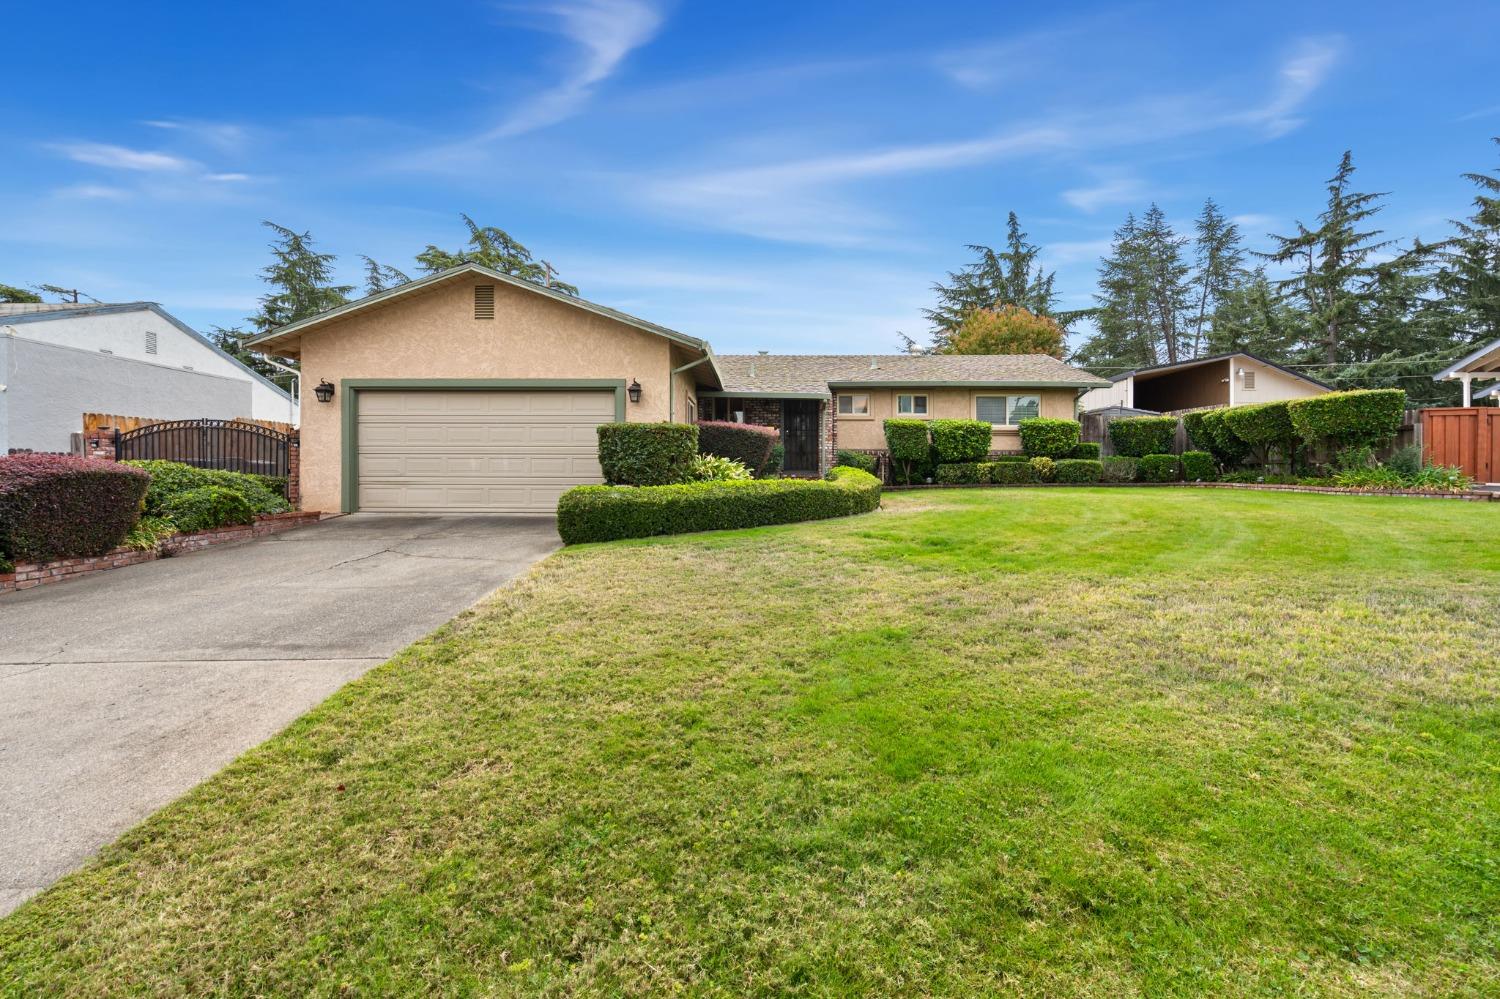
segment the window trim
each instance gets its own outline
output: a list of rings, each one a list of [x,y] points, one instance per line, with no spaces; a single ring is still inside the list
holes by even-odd
[[[929,393],[896,393],[896,416],[923,419],[931,417],[930,397]],[[903,399],[911,400],[911,411],[902,411],[901,406]],[[917,412],[916,406],[916,399],[922,399],[922,412]]]
[[[869,420],[874,419],[871,404],[871,395],[867,393],[837,393],[835,405],[837,419],[858,420]],[[864,398],[864,412],[855,412],[855,399]],[[851,410],[847,413],[842,410],[842,403],[847,397],[851,402]]]
[[[979,399],[999,399],[1004,400],[1004,413],[1006,422],[998,423],[991,422],[992,432],[994,428],[1015,429],[1019,423],[1012,422],[1014,410],[1013,400],[1031,398],[1035,398],[1037,402],[1037,414],[1040,415],[1041,409],[1042,394],[1038,391],[1011,395],[1007,395],[988,393],[976,393],[973,397],[973,411],[975,420],[983,420],[979,415]]]

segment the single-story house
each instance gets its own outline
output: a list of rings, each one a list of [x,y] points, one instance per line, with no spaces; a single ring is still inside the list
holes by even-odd
[[[594,429],[603,422],[735,419],[772,425],[781,430],[789,473],[820,474],[832,465],[837,448],[882,448],[881,420],[888,415],[977,417],[993,423],[995,450],[1018,449],[1017,421],[1031,415],[1074,416],[1079,392],[1108,383],[1046,356],[716,356],[706,341],[543,286],[469,263],[402,285],[265,334],[248,344],[261,353],[298,359],[309,397],[301,417],[302,505],[322,510],[552,512],[561,493],[575,484],[601,481]]]
[[[245,366],[152,301],[114,304],[70,303],[0,303],[0,450],[69,451],[73,435],[80,432],[85,411],[162,419],[241,418],[296,423],[296,404],[289,393]]]
[[[1462,406],[1469,407],[1476,398],[1489,398],[1500,385],[1500,339],[1470,353],[1434,376],[1434,381],[1459,380],[1462,386]],[[1475,381],[1497,380],[1497,384],[1475,395],[1471,384]]]
[[[1332,391],[1331,386],[1250,353],[1236,352],[1125,372],[1111,377],[1108,386],[1090,391],[1081,399],[1081,407],[1086,412],[1115,407],[1164,413],[1203,408],[1244,405],[1302,398]]]

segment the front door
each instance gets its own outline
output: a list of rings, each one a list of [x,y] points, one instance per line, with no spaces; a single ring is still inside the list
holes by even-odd
[[[782,442],[784,447],[784,470],[788,472],[805,473],[814,473],[818,472],[819,400],[783,400]]]

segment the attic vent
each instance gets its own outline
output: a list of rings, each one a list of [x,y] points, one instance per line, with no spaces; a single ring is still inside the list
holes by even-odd
[[[1249,391],[1255,390],[1255,370],[1243,369],[1243,389]]]
[[[479,320],[493,320],[495,316],[495,287],[492,283],[488,285],[475,285],[474,290],[474,319]]]
[[[148,354],[158,354],[158,340],[156,331],[145,331],[145,352]]]

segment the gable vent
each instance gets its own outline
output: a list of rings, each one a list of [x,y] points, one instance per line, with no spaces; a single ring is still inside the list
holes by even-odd
[[[495,316],[495,285],[475,285],[474,290],[474,319],[479,320],[493,320]]]
[[[145,331],[145,353],[154,355],[158,353],[158,340],[156,331]]]
[[[1255,390],[1255,376],[1256,374],[1254,370],[1247,369],[1243,371],[1243,389],[1252,391]]]

